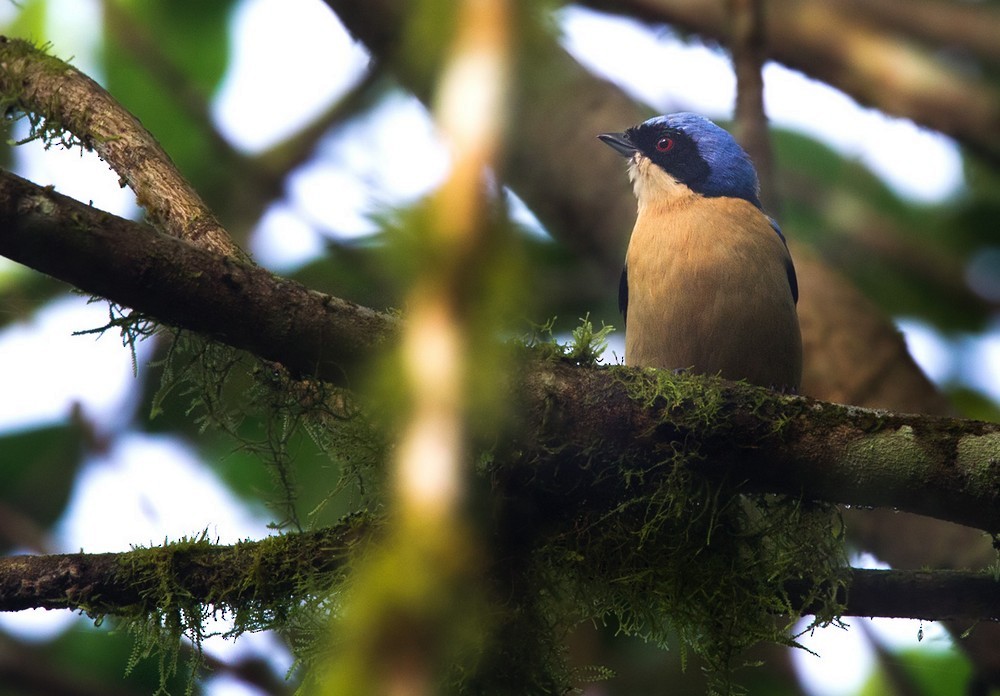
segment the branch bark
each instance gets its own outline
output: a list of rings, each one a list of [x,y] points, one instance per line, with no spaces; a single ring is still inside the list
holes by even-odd
[[[26,41],[0,36],[0,90],[7,108],[33,115],[36,130],[41,129],[41,136],[62,137],[66,130],[78,138],[84,148],[93,150],[119,174],[123,185],[129,185],[155,225],[168,234],[229,256],[245,257],[152,135],[104,89],[90,78],[59,59],[45,53]]]
[[[282,279],[257,266],[198,247],[144,225],[119,218],[5,172],[0,172],[0,254],[96,295],[103,296],[173,326],[187,328],[282,364],[301,376],[317,376],[341,386],[394,331],[397,322],[389,316],[340,299],[314,292],[296,282]]]
[[[284,536],[226,546],[203,543],[132,550],[127,552],[92,554],[85,553],[0,557],[0,612],[34,608],[79,610],[93,615],[116,614],[145,609],[156,609],[164,586],[187,601],[229,607],[244,605],[249,601],[268,602],[279,599],[291,603],[300,599],[312,575],[343,570],[352,547],[362,539],[364,531],[349,524],[328,530]],[[933,620],[1000,620],[1000,582],[990,574],[958,571],[910,571],[845,569],[850,591],[839,599],[846,604],[845,616],[876,616]],[[794,602],[809,588],[790,584],[787,589]]]
[[[663,397],[645,401],[634,394],[658,394],[656,371],[587,369],[526,359],[520,386],[526,425],[520,460],[613,470],[625,455],[647,462],[676,446],[698,442],[709,473],[744,478],[756,489],[851,505],[896,508],[1000,532],[1000,425],[926,416],[902,415],[776,395],[761,389],[688,376],[672,379],[715,396],[704,407],[715,411],[702,425],[691,425],[692,404]],[[0,175],[0,254],[130,307],[161,322],[190,329],[283,364],[296,374],[346,384],[361,373],[366,358],[394,333],[396,322],[387,315],[329,296],[94,209],[9,174]]]

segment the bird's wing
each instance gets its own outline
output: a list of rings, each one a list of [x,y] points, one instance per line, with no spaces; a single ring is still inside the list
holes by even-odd
[[[796,272],[790,254],[786,257],[785,267],[786,273],[794,301],[797,303],[798,297],[798,286]],[[779,237],[787,250],[787,242],[777,223],[774,219],[769,217],[768,219],[772,227]]]
[[[628,293],[627,270],[627,266],[624,265],[620,280],[619,289],[619,298],[618,300],[619,308],[623,318],[623,324],[627,324]]]

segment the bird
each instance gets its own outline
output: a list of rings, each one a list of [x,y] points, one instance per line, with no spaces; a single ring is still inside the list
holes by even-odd
[[[619,305],[625,324],[625,364],[707,374],[795,394],[801,386],[802,344],[797,312],[798,286],[793,262],[779,225],[765,213],[760,201],[758,176],[751,160],[729,132],[699,114],[683,112],[654,117],[623,132],[600,133],[597,137],[629,160],[628,173],[637,201],[637,216],[629,241],[619,289]]]

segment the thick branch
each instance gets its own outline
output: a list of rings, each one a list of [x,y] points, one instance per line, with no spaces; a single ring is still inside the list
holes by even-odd
[[[156,226],[171,235],[226,255],[242,255],[210,210],[180,173],[160,145],[138,120],[92,79],[57,58],[46,54],[26,41],[0,36],[0,90],[6,107],[41,116],[46,136],[59,137],[67,131],[77,138],[85,148],[93,150],[118,173],[122,181],[130,186]]]
[[[0,254],[67,282],[87,292],[103,296],[170,325],[190,329],[271,360],[277,360],[299,375],[316,376],[344,385],[350,375],[395,329],[393,318],[346,301],[311,291],[294,281],[282,279],[261,268],[195,246],[142,225],[103,212],[8,173],[0,172]]]
[[[1000,11],[995,4],[977,3],[957,3],[944,0],[907,0],[903,3],[896,0],[837,0],[844,13],[858,13],[892,31],[904,33],[914,38],[929,42],[946,51],[960,49],[963,53],[967,51],[985,61],[1000,64]]]
[[[1000,92],[988,81],[970,76],[909,41],[864,22],[847,6],[822,0],[786,0],[780,4],[772,3],[766,18],[768,57],[839,88],[864,104],[871,105],[887,113],[908,118],[960,140],[995,161],[1000,160]],[[623,13],[657,23],[666,23],[724,43],[728,42],[727,0],[586,0],[585,4],[608,12]],[[995,13],[979,7],[988,23],[995,23]]]
[[[526,359],[521,379],[526,429],[517,461],[579,468],[595,476],[615,470],[624,457],[656,465],[680,443],[689,448],[695,442],[709,474],[739,476],[757,489],[846,504],[901,509],[1000,532],[1000,425],[923,416],[908,416],[774,395],[765,390],[683,377],[674,378],[673,392],[703,393],[701,405],[661,392],[655,371],[582,369]],[[343,385],[356,375],[366,356],[392,336],[396,323],[387,315],[326,295],[94,209],[8,174],[0,176],[0,254],[137,310],[157,320],[201,333],[283,364],[299,375],[320,377]]]
[[[862,409],[792,397],[764,396],[767,392],[754,387],[682,375],[659,387],[654,382],[664,377],[655,371],[579,369],[563,365],[535,365],[523,373],[526,396],[525,418],[527,423],[540,423],[535,440],[523,443],[529,460],[548,450],[559,452],[546,460],[561,466],[574,462],[596,476],[617,469],[622,461],[655,463],[670,461],[679,447],[702,461],[691,465],[710,475],[745,482],[749,489],[864,507],[882,507],[909,511],[991,531],[1000,531],[1000,424]]]
[[[171,595],[195,601],[233,607],[252,601],[276,603],[280,600],[289,603],[314,574],[332,572],[342,567],[361,530],[348,524],[330,530],[270,538],[228,546],[218,546],[203,542],[191,542],[119,553],[88,554],[84,553],[5,557],[0,560],[0,611],[15,611],[32,608],[84,610],[91,614],[122,614],[129,610],[163,610]]]
[[[184,600],[222,606],[237,606],[252,602],[295,602],[305,587],[317,587],[308,578],[341,569],[362,532],[348,525],[321,532],[285,536],[227,546],[197,543],[113,553],[91,554],[82,553],[0,558],[0,611],[17,611],[30,608],[83,610],[91,614],[119,614],[151,608],[163,609],[161,593],[166,590]],[[952,571],[908,571],[845,569],[849,583],[844,616],[877,616],[934,620],[1000,620],[1000,582],[988,573]],[[787,589],[794,602],[808,588],[791,585]]]

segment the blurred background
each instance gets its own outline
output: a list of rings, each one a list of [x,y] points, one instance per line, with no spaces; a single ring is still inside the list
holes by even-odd
[[[0,33],[34,40],[99,81],[154,134],[237,240],[263,265],[320,290],[380,309],[399,305],[401,292],[381,254],[386,212],[410,207],[445,178],[449,162],[424,105],[398,80],[386,56],[373,57],[349,33],[329,4],[318,0],[25,0],[0,4]],[[834,79],[815,66],[817,39],[793,25],[765,69],[765,102],[773,130],[778,217],[810,289],[812,264],[820,264],[855,294],[837,304],[889,319],[944,401],[879,399],[882,387],[847,386],[821,376],[828,365],[817,362],[804,391],[818,398],[995,420],[1000,416],[1000,116],[981,132],[939,132],[927,127],[949,121],[913,100],[871,97],[917,82],[956,76],[948,89],[966,87],[1000,104],[1000,29],[992,48],[962,27],[1000,28],[1000,3],[923,0],[906,13],[907,0],[873,2],[866,12],[843,0],[821,17],[826,34],[867,41],[871,65],[896,64],[901,75],[855,70]],[[17,264],[0,258],[0,543],[6,553],[119,551],[202,532],[223,543],[273,534],[269,473],[225,434],[199,431],[179,396],[149,418],[164,344],[150,339],[131,352],[116,335],[72,335],[107,323],[108,307]],[[685,18],[684,3],[665,1],[603,14],[598,3],[539,6],[548,36],[600,85],[622,91],[635,110],[588,109],[581,90],[579,113],[593,147],[571,135],[536,155],[582,170],[594,162],[617,173],[600,179],[609,203],[589,195],[590,206],[624,211],[604,237],[568,213],[545,208],[537,165],[512,154],[509,205],[523,238],[532,303],[524,324],[556,317],[559,331],[574,327],[583,314],[618,327],[617,274],[634,207],[623,167],[592,135],[633,125],[636,114],[691,110],[728,123],[737,84],[717,28]],[[974,668],[938,625],[861,619],[802,638],[818,655],[796,650],[742,676],[751,694],[959,694]],[[156,660],[143,662],[125,679],[131,639],[67,612],[0,614],[0,694],[143,694],[158,688]],[[24,120],[10,122],[1,164],[21,175],[118,215],[141,218],[133,196],[95,155],[34,142],[13,146],[29,133]],[[679,677],[680,656],[596,631],[579,638],[581,658],[614,667],[620,678],[587,687],[591,694],[701,693],[696,668]],[[292,659],[278,638],[264,634],[206,643],[212,672],[197,687],[210,694],[288,693],[295,685],[283,679]],[[806,336],[815,356],[855,340],[856,321],[848,315]],[[862,338],[835,364],[863,377],[878,351]],[[302,511],[318,504],[309,494],[328,473],[317,464],[299,470]],[[868,534],[854,562],[874,568],[892,562]],[[321,455],[305,437],[296,448],[302,461],[316,463]],[[798,0],[783,8],[793,20],[812,3]],[[623,354],[620,331],[612,339],[608,361]],[[897,107],[893,115],[860,105],[858,100]],[[943,557],[927,565],[969,565]],[[851,94],[812,78],[819,74]],[[923,10],[939,12],[921,24]]]

